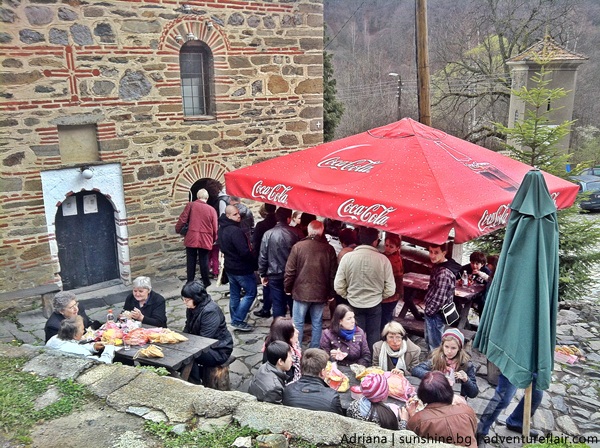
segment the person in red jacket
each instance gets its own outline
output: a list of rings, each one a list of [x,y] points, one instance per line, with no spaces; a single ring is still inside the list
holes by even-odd
[[[201,188],[197,193],[197,200],[187,204],[180,216],[175,228],[176,232],[179,233],[187,222],[188,228],[184,238],[184,244],[186,248],[187,268],[187,282],[195,280],[196,268],[197,263],[199,263],[202,280],[205,287],[207,287],[211,284],[209,276],[208,255],[214,244],[217,238],[218,223],[215,209],[206,203],[209,197],[207,190]]]

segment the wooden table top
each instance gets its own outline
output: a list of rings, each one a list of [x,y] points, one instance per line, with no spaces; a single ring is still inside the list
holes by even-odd
[[[403,283],[404,287],[423,290],[427,290],[430,281],[430,277],[429,275],[410,272],[403,275]],[[465,287],[457,283],[455,294],[456,297],[467,299],[471,299],[481,292],[485,289],[485,285],[475,284]]]
[[[146,364],[160,367],[164,367],[171,371],[175,371],[190,363],[196,358],[205,350],[216,344],[218,340],[181,332],[177,332],[188,338],[187,341],[171,344],[153,343],[158,346],[163,350],[164,358],[148,358],[141,356],[135,359]],[[151,343],[140,346],[131,346],[129,350],[122,349],[115,354],[115,360],[118,361],[118,358],[129,361],[133,361],[133,358],[140,349],[147,347]]]

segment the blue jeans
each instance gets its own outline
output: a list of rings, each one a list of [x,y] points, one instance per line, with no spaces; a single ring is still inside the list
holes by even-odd
[[[229,279],[230,291],[230,301],[229,305],[231,317],[231,323],[234,325],[238,325],[244,322],[249,311],[257,295],[257,291],[256,278],[254,274],[240,275],[235,275],[227,273]],[[245,291],[244,297],[240,298],[242,287]]]
[[[502,411],[507,408],[515,394],[517,389],[504,375],[500,374],[498,378],[498,385],[496,388],[494,396],[487,405],[481,416],[477,429],[477,433],[486,436],[490,428]],[[506,421],[507,425],[523,427],[524,396],[515,409]],[[534,375],[532,389],[532,394],[531,415],[533,415],[539,406],[542,400],[543,392],[535,388],[536,384]]]
[[[299,338],[300,344],[302,344],[305,318],[308,311],[310,312],[311,320],[311,340],[309,348],[319,348],[322,330],[322,321],[323,311],[325,307],[325,303],[305,302],[294,300],[293,305],[293,319],[294,325],[299,332]]]
[[[280,279],[276,278],[275,279],[269,278],[268,284],[270,291],[270,297],[272,302],[273,312],[273,318],[282,316],[286,316],[288,306],[292,315],[293,313],[293,303],[292,296],[284,292],[284,285],[283,278]]]
[[[441,340],[445,325],[445,321],[443,315],[439,312],[432,316],[424,315],[425,327],[425,341],[428,346],[430,352],[441,345]]]

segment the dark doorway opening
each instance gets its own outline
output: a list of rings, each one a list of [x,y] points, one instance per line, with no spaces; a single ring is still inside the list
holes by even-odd
[[[119,269],[114,208],[108,199],[102,193],[91,191],[84,191],[73,195],[68,198],[58,207],[55,219],[56,238],[58,247],[58,256],[61,269],[60,273],[65,291],[91,285],[119,278],[120,274]]]
[[[198,180],[194,183],[190,189],[189,200],[192,201],[196,199],[196,195],[199,190],[203,188],[206,189],[209,194],[209,198],[207,202],[210,205],[219,213],[218,198],[219,194],[223,187],[222,183],[214,179],[210,178],[203,178]]]

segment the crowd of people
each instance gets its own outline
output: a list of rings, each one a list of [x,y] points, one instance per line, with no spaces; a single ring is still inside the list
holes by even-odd
[[[474,251],[468,265],[462,266],[449,257],[446,244],[430,244],[428,249],[432,270],[423,310],[418,308],[410,295],[405,296],[402,283],[404,273],[400,235],[386,233],[381,252],[381,235],[377,229],[365,227],[354,229],[332,219],[319,220],[313,215],[265,204],[261,208],[262,220],[255,225],[252,213],[238,198],[226,195],[220,187],[216,202],[206,189],[197,190],[195,201],[188,203],[178,219],[175,229],[184,236],[187,281],[180,292],[186,311],[184,332],[220,341],[202,353],[191,370],[190,381],[201,384],[203,369],[224,364],[232,354],[234,342],[230,331],[254,331],[246,321],[258,294],[257,285],[262,285],[263,306],[253,313],[258,318],[273,318],[263,349],[263,363],[251,380],[248,391],[260,401],[341,414],[376,423],[388,429],[410,429],[424,437],[443,438],[451,443],[466,446],[477,446],[477,434],[485,435],[506,403],[512,389],[504,383],[493,408],[486,410],[486,420],[479,423],[466,400],[478,396],[475,368],[465,348],[465,339],[460,330],[446,325],[441,309],[453,302],[457,280],[464,274],[473,282],[488,286],[498,259]],[[112,362],[114,347],[98,343],[80,344],[83,328],[98,327],[101,323],[91,321],[72,293],[62,291],[54,298],[54,312],[45,326],[48,347]],[[121,315],[150,326],[166,327],[165,298],[153,291],[149,277],[138,277],[133,282],[132,292],[126,299]],[[387,373],[370,373],[361,382],[361,396],[343,411],[339,394],[325,382],[328,361],[340,366],[358,364],[366,367],[375,366]],[[428,359],[420,363],[421,349],[408,336],[403,326],[393,318],[399,301],[405,302],[415,319],[424,321]],[[416,396],[402,408],[386,402],[389,394],[389,374],[411,376],[421,379]],[[215,276],[229,283],[230,323],[206,290]],[[311,327],[310,341],[303,351],[304,329],[308,318]],[[222,273],[213,260],[215,249],[223,255]],[[324,309],[329,306],[331,317],[329,328],[323,329]],[[485,291],[476,301],[479,313],[485,304]]]

